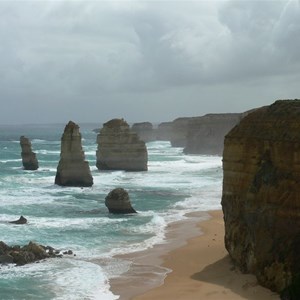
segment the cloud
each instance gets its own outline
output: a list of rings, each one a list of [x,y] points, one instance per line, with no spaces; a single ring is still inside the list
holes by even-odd
[[[42,121],[55,121],[83,116],[84,121],[113,117],[114,112],[136,120],[142,116],[148,119],[155,118],[162,120],[183,115],[196,115],[228,108],[233,111],[247,109],[281,97],[295,97],[299,91],[294,83],[299,81],[300,5],[298,0],[268,1],[154,1],[27,1],[0,1],[0,99],[3,109],[0,115],[0,123],[37,118],[32,109],[39,110]],[[254,100],[260,94],[268,99]],[[245,93],[244,99],[238,98]],[[22,112],[15,111],[17,106]]]

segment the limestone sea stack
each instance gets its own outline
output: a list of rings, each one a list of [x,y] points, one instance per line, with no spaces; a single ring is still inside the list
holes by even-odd
[[[81,139],[81,135],[79,131],[79,126],[70,120],[69,122],[65,127],[64,132],[61,139],[61,149],[60,160],[57,169],[55,180],[55,184],[62,186],[88,187],[93,185],[93,180],[90,169],[89,164],[85,159],[84,153],[82,149]]]
[[[154,130],[153,128],[153,124],[149,122],[143,122],[139,123],[134,123],[131,128],[132,131],[137,133],[141,140],[145,142],[145,143],[150,142],[155,140]]]
[[[136,213],[136,212],[131,205],[128,193],[125,189],[121,188],[117,188],[113,190],[106,196],[105,200],[105,204],[109,210],[110,213],[121,214]]]
[[[163,122],[159,124],[156,131],[156,140],[167,141],[171,141],[172,129],[172,122]]]
[[[31,141],[30,143],[29,139],[24,136],[21,136],[20,139],[20,145],[22,150],[21,155],[22,159],[23,167],[25,170],[37,170],[39,166],[38,163],[38,159],[37,161],[36,155],[32,150]]]
[[[98,149],[96,153],[97,159],[96,167],[100,170],[114,170],[137,171],[146,171],[147,169],[148,155],[146,146],[144,141],[140,140],[137,133],[131,131],[126,121],[122,119],[112,119],[103,125],[103,127],[97,137]]]
[[[290,286],[299,277],[300,271],[300,119],[300,100],[278,100],[274,104],[257,109],[246,116],[226,135],[223,156],[223,167],[224,173],[223,184],[222,207],[224,213],[225,229],[225,246],[234,262],[242,271],[255,274],[259,283],[274,291],[279,292]]]

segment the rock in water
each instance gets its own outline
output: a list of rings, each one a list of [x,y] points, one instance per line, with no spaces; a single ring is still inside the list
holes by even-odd
[[[136,133],[131,131],[127,122],[122,119],[113,119],[103,125],[103,127],[97,137],[98,149],[96,153],[97,157],[97,161],[96,165],[99,170],[114,170],[137,171],[146,171],[148,159],[147,149],[145,143],[140,139]]]
[[[150,142],[155,140],[155,137],[152,123],[148,122],[143,122],[141,123],[134,123],[131,128],[132,131],[137,133],[141,140],[145,142],[145,143]]]
[[[66,125],[61,140],[61,149],[60,160],[57,169],[55,180],[55,184],[62,186],[88,187],[93,185],[93,179],[90,170],[89,163],[85,161],[85,157],[84,153],[82,149],[81,140],[81,135],[79,131],[79,126],[71,121]]]
[[[26,136],[21,136],[20,139],[20,145],[22,150],[21,154],[23,166],[25,170],[37,170],[39,166],[38,163],[36,156],[37,155],[33,152],[32,151],[31,143],[28,138],[24,137]]]
[[[9,223],[14,224],[26,224],[27,223],[27,219],[25,217],[21,216],[20,217],[19,219],[14,221],[10,221]]]
[[[249,272],[255,274],[260,284],[264,285],[274,291],[279,292],[291,284],[300,272],[300,176],[300,100],[280,100],[269,106],[259,108],[242,119],[239,124],[226,135],[223,156],[223,167],[224,173],[222,203],[225,225],[225,246],[233,260],[243,272]]]
[[[128,192],[122,188],[117,188],[113,190],[106,196],[105,200],[105,204],[109,210],[110,213],[121,214],[136,213],[136,211],[132,208],[129,197]]]

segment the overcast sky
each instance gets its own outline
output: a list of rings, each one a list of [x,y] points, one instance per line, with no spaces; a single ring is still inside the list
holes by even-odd
[[[230,112],[240,112],[272,103],[277,99],[300,98],[300,0],[270,1],[225,0],[221,1],[157,1],[90,1],[86,0],[68,1],[28,1],[0,0],[0,124],[25,123],[65,123],[70,120],[80,123],[87,122],[104,122],[115,117],[124,117],[128,122],[151,121],[169,121],[181,116],[199,116],[207,113]]]

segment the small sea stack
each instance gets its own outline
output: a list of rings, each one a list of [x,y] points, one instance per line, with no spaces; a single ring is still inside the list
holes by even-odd
[[[103,127],[97,137],[98,148],[96,153],[97,159],[96,167],[100,170],[114,170],[137,171],[147,171],[148,155],[146,146],[144,141],[141,140],[136,133],[131,131],[127,122],[122,119],[112,119],[103,125]]]
[[[27,224],[27,220],[24,216],[20,216],[20,218],[19,219],[14,221],[10,221],[9,223],[14,224],[16,224],[20,225]]]
[[[300,261],[299,257],[300,249],[300,136],[300,100],[278,100],[274,104],[254,110],[242,119],[225,137],[223,157],[223,184],[222,207],[224,215],[225,229],[225,245],[233,261],[243,272],[255,274],[260,284],[276,292],[293,290],[293,285],[299,287]],[[299,299],[299,297],[285,299]]]
[[[20,145],[22,150],[21,155],[22,159],[23,167],[25,170],[37,170],[39,166],[38,163],[38,159],[37,161],[36,155],[32,150],[31,141],[30,143],[29,139],[24,136],[21,136],[20,139]]]
[[[105,204],[107,207],[110,213],[119,214],[125,214],[136,213],[136,212],[131,205],[129,195],[127,191],[125,189],[121,188],[117,188],[113,190],[106,196],[105,200]]]
[[[93,185],[93,178],[90,170],[89,163],[85,159],[84,151],[82,149],[81,139],[81,135],[79,131],[79,126],[70,120],[69,122],[65,127],[64,132],[61,139],[61,149],[60,160],[57,169],[55,180],[55,184],[62,186],[89,187]]]

